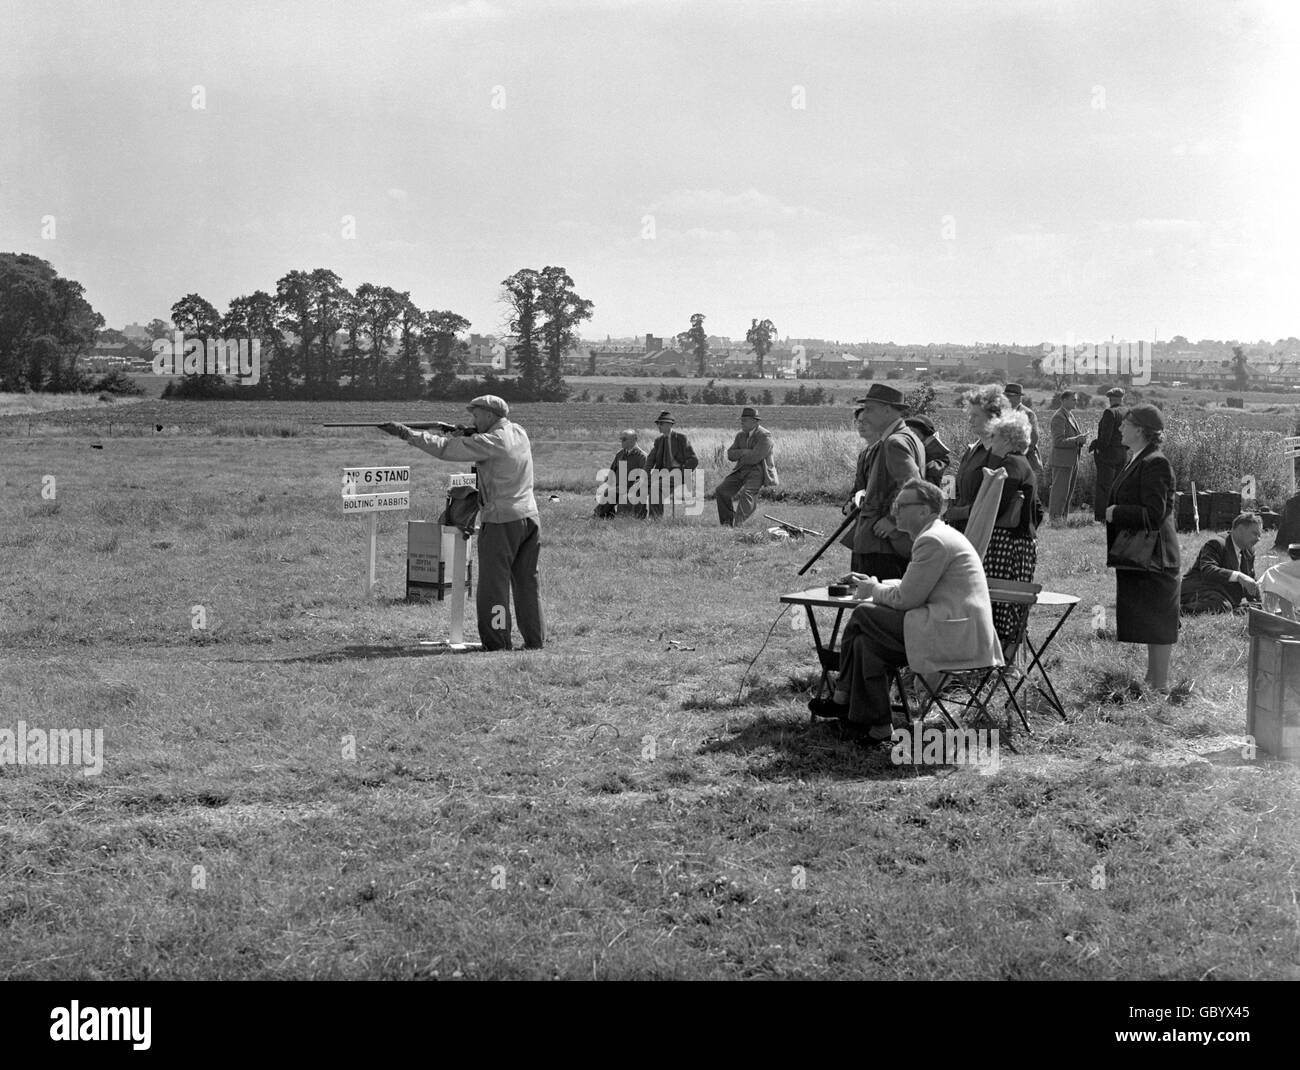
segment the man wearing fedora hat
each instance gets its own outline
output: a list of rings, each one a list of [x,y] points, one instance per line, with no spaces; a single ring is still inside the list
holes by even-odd
[[[1122,407],[1125,391],[1117,386],[1105,391],[1110,405],[1101,415],[1096,438],[1090,443],[1088,449],[1094,456],[1096,471],[1094,490],[1094,516],[1097,521],[1104,522],[1109,499],[1110,488],[1117,474],[1127,465],[1129,452],[1122,442],[1121,424],[1126,411]]]
[[[777,486],[779,481],[774,463],[773,438],[770,431],[760,425],[757,411],[751,407],[745,407],[740,416],[741,429],[727,453],[727,459],[736,462],[735,466],[714,491],[721,526],[736,526],[744,523],[755,509],[758,493],[763,486]]]
[[[1063,524],[1067,518],[1076,485],[1079,456],[1087,437],[1072,414],[1078,399],[1077,394],[1070,389],[1060,394],[1060,407],[1053,413],[1051,421],[1052,449],[1051,457],[1052,473],[1049,501],[1049,515],[1054,524]]]
[[[891,516],[891,507],[899,489],[909,479],[922,476],[925,468],[925,448],[916,432],[903,421],[907,406],[900,391],[885,384],[873,383],[865,396],[854,402],[861,406],[859,422],[866,434],[877,438],[878,445],[864,454],[855,477],[853,499],[859,508],[856,524],[841,541],[852,550],[851,570],[885,579],[901,579],[910,555],[910,538]]]
[[[652,490],[652,499],[648,506],[648,513],[651,518],[661,518],[663,514],[663,500],[665,495],[673,496],[676,487],[682,484],[684,471],[693,471],[698,468],[698,459],[686,436],[674,430],[675,421],[668,410],[664,410],[654,422],[660,433],[652,445],[645,464]]]
[[[533,467],[530,442],[524,428],[508,420],[509,405],[497,395],[475,397],[467,407],[474,420],[475,433],[465,437],[450,437],[414,430],[402,424],[386,423],[381,428],[440,460],[474,462],[481,505],[481,525],[478,542],[479,580],[476,602],[478,632],[484,650],[511,650],[511,595],[526,649],[541,649],[544,643],[544,623],[540,600],[538,570],[540,543],[539,516],[533,490]]]

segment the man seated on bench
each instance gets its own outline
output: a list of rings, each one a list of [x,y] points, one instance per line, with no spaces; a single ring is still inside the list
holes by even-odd
[[[1209,539],[1200,550],[1195,563],[1181,582],[1180,605],[1182,615],[1209,613],[1231,613],[1239,610],[1247,600],[1256,601],[1259,596],[1259,588],[1254,577],[1254,549],[1262,536],[1262,518],[1256,513],[1242,513],[1235,519],[1229,532]]]
[[[857,596],[873,600],[856,608],[843,632],[838,676],[832,699],[813,699],[809,705],[814,715],[839,718],[853,736],[870,744],[889,740],[892,732],[888,684],[889,670],[908,664],[917,674],[1003,665],[1004,661],[993,621],[989,591],[980,557],[966,538],[939,518],[943,497],[940,488],[917,476],[904,482],[890,510],[896,522],[912,539],[911,559],[901,580],[877,581],[875,577],[852,573],[842,582],[858,582]]]

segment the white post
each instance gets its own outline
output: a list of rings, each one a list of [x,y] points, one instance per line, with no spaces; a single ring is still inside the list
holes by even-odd
[[[378,512],[373,510],[370,515],[369,544],[369,560],[367,578],[365,588],[365,595],[368,599],[372,594],[376,581],[377,530]]]
[[[1192,507],[1195,531],[1199,533],[1200,528],[1198,504],[1196,488],[1195,482],[1191,482]]]
[[[453,552],[451,572],[452,595],[449,622],[449,641],[452,646],[464,644],[465,591],[467,568],[467,541],[458,529],[453,538]]]

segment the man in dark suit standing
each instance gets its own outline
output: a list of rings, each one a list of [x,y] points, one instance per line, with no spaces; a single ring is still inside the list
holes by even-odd
[[[1247,600],[1258,598],[1259,588],[1254,578],[1254,548],[1262,537],[1262,518],[1256,513],[1244,513],[1235,518],[1230,532],[1209,539],[1202,548],[1193,567],[1181,581],[1180,608],[1183,615],[1233,612]]]
[[[655,422],[660,433],[653,444],[647,458],[645,467],[650,479],[651,501],[648,507],[648,513],[651,518],[662,518],[664,498],[671,495],[677,486],[681,486],[684,478],[683,471],[694,471],[698,466],[698,459],[685,435],[672,429],[676,423],[668,411],[663,411]]]
[[[1096,438],[1089,445],[1089,452],[1094,455],[1096,470],[1094,490],[1094,516],[1097,521],[1104,523],[1110,488],[1115,478],[1128,462],[1128,449],[1123,445],[1120,428],[1125,412],[1122,406],[1124,391],[1118,387],[1114,387],[1105,392],[1110,405],[1101,415]]]
[[[1049,514],[1053,523],[1064,524],[1076,484],[1079,455],[1087,437],[1081,430],[1072,412],[1077,402],[1077,395],[1072,391],[1065,391],[1060,397],[1060,406],[1053,415],[1051,421],[1052,450],[1051,454],[1052,480],[1049,499]]]
[[[867,433],[878,439],[878,445],[865,456],[865,471],[860,467],[855,484],[854,502],[860,506],[856,524],[841,542],[852,549],[852,570],[882,579],[901,579],[910,556],[911,539],[891,515],[891,507],[900,487],[909,479],[922,476],[925,468],[925,449],[919,436],[903,422],[907,406],[900,391],[891,386],[875,382],[857,403],[861,405],[860,424]]]

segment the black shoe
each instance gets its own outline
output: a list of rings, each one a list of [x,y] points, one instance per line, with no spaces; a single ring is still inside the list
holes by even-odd
[[[849,709],[848,705],[835,703],[832,698],[815,698],[809,701],[808,706],[813,716],[817,717],[847,721]]]
[[[842,727],[846,736],[866,746],[874,746],[884,743],[891,743],[893,728],[891,724],[869,724],[862,722],[845,720]]]

